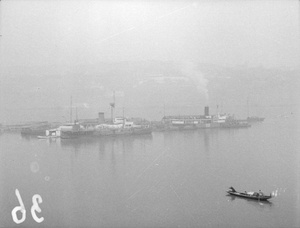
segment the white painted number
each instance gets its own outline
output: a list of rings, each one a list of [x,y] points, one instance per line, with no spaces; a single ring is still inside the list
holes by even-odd
[[[14,222],[18,224],[19,224],[25,221],[26,217],[26,212],[22,199],[18,190],[17,188],[15,191],[15,193],[18,199],[20,206],[16,206],[12,211],[12,217]],[[17,211],[21,211],[22,215],[22,218],[19,220],[17,216]]]
[[[34,220],[38,223],[39,223],[43,222],[44,218],[43,217],[39,218],[37,216],[35,211],[39,212],[40,214],[41,210],[41,209],[38,204],[39,203],[42,203],[42,199],[40,195],[36,194],[32,197],[32,202],[33,204],[31,208],[31,213]],[[38,199],[38,202],[37,201]]]
[[[12,211],[12,217],[14,222],[18,224],[19,224],[25,221],[26,217],[26,212],[25,207],[24,205],[18,189],[16,189],[15,192],[16,195],[20,204],[20,206],[16,206]],[[36,211],[40,213],[41,213],[41,209],[38,204],[42,203],[42,199],[40,195],[36,194],[32,197],[32,202],[31,213],[34,220],[38,223],[40,223],[44,221],[44,218],[42,217],[37,217],[36,212]],[[20,211],[22,214],[22,218],[20,219],[18,219],[17,215],[17,211]]]

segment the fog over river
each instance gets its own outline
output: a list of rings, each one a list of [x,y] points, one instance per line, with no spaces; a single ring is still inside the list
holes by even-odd
[[[191,1],[86,1],[80,0],[58,1],[35,0],[21,1],[0,0],[0,227],[235,227],[300,227],[299,215],[300,199],[299,120],[300,32],[299,17],[300,1],[295,0],[287,1],[209,1],[205,0]],[[147,136],[99,137],[68,139],[40,140],[36,137],[23,137],[20,132],[4,131],[10,125],[41,121],[65,123],[75,119],[95,120],[102,111],[106,119],[111,118],[111,103],[115,103],[114,116],[137,117],[151,121],[160,121],[164,116],[177,115],[204,115],[204,106],[209,106],[209,115],[220,113],[233,115],[237,119],[245,119],[249,116],[257,116],[266,118],[262,123],[254,123],[248,128],[199,129],[180,131],[153,132]],[[266,202],[250,200],[228,196],[226,191],[231,186],[240,191],[261,191],[274,197]]]

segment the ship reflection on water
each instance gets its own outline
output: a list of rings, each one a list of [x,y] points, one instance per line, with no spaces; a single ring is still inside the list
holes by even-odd
[[[263,208],[272,207],[273,205],[273,203],[267,200],[265,201],[254,200],[252,199],[240,198],[236,196],[234,196],[227,194],[229,195],[227,195],[229,199],[228,201],[233,203],[235,201],[238,203],[240,203],[240,201],[244,201],[248,203],[250,205],[252,205],[259,208]]]
[[[105,137],[101,138],[93,137],[88,137],[73,139],[61,139],[59,140],[60,144],[63,148],[70,147],[77,148],[95,144],[100,144],[102,145],[109,144],[117,142],[123,142],[131,143],[135,141],[136,140],[152,140],[152,135],[139,135],[138,136],[134,136],[114,137]]]
[[[99,153],[99,159],[102,159],[106,151],[110,151],[114,152],[115,148],[117,147],[123,152],[127,150],[131,151],[135,142],[143,143],[147,143],[153,139],[152,135],[136,135],[132,136],[131,135],[127,136],[119,136],[117,137],[111,136],[99,138],[100,137],[80,137],[76,139],[60,139],[56,141],[51,141],[59,144],[62,148],[63,149],[70,149],[74,151],[76,156],[78,155],[79,151],[83,152],[86,148],[89,151],[91,147],[98,147]]]

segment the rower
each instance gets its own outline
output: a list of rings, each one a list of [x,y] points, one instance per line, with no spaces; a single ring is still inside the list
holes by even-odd
[[[260,196],[264,196],[263,192],[260,190],[259,189],[259,194]]]
[[[236,190],[232,187],[228,188],[231,189],[232,192],[236,192]]]

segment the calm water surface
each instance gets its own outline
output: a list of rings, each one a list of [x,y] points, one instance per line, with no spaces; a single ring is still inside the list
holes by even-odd
[[[20,226],[27,227],[180,227],[300,227],[299,212],[300,199],[299,192],[299,145],[297,141],[299,134],[294,114],[287,118],[280,118],[268,119],[247,129],[214,129],[174,132],[156,132],[149,136],[80,140],[39,140],[35,138],[24,138],[17,134],[1,134],[0,139],[0,194],[0,227]],[[242,191],[248,190],[256,191],[260,189],[267,194],[272,193],[277,196],[267,202],[259,202],[227,196],[225,191],[231,186]],[[14,222],[11,211],[20,205],[15,192],[17,188],[26,210],[26,220],[19,225]],[[41,212],[35,212],[38,218],[43,217],[44,221],[37,223],[31,214],[32,198],[35,194],[41,195],[42,201],[39,205]],[[18,212],[18,219],[22,214]]]

